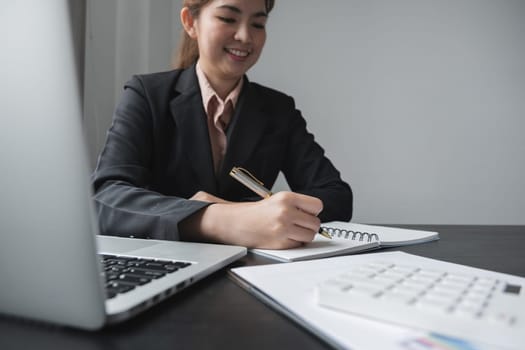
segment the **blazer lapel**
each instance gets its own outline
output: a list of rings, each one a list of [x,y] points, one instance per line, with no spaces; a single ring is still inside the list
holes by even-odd
[[[243,91],[230,128],[232,128],[230,136],[228,140],[227,150],[223,162],[220,175],[218,179],[220,189],[223,193],[228,186],[234,183],[229,175],[229,173],[233,166],[244,166],[250,158],[264,133],[267,122],[267,117],[264,112],[262,102],[258,97],[246,78],[245,79]]]
[[[193,170],[195,178],[203,185],[202,190],[211,193],[217,193],[217,184],[213,167],[213,162],[205,112],[203,106],[194,64],[194,66],[183,71],[175,86],[175,90],[181,93],[170,102],[170,108],[178,130],[177,135],[177,148],[184,154]]]

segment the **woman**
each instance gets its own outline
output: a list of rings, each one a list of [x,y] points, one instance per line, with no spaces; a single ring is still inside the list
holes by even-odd
[[[101,233],[161,239],[203,241],[241,245],[249,247],[281,249],[296,247],[312,240],[320,225],[320,221],[350,220],[352,212],[352,192],[306,128],[306,124],[291,97],[249,81],[245,74],[258,60],[266,39],[266,22],[274,0],[185,0],[180,15],[184,30],[179,52],[178,68],[168,72],[134,76],[126,85],[94,174],[95,200]],[[233,165],[247,169],[269,187],[273,185],[280,170],[284,174],[292,191],[284,191],[262,200],[228,175]]]

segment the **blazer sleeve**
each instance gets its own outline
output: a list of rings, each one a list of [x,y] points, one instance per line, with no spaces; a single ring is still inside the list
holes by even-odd
[[[323,210],[319,216],[322,222],[333,221],[350,221],[353,209],[353,195],[350,186],[342,180],[339,172],[332,163],[325,155],[324,149],[314,140],[314,136],[307,130],[306,123],[300,112],[296,109],[292,98],[289,98],[289,110],[291,114],[290,130],[285,161],[283,167],[283,173],[292,191],[298,192],[319,198],[323,203]]]
[[[140,78],[135,77],[126,84],[121,100],[114,113],[112,124],[107,135],[106,143],[99,157],[97,165],[92,177],[94,189],[95,208],[98,215],[99,226],[101,234],[172,240],[179,240],[178,222],[210,204],[204,202],[189,200],[182,198],[163,195],[150,189],[152,174],[150,167],[152,157],[154,132],[152,118],[152,109]]]

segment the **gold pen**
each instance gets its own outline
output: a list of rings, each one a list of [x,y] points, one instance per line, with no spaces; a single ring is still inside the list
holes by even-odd
[[[229,174],[231,176],[238,181],[257,194],[263,198],[267,198],[272,196],[272,192],[266,188],[265,188],[263,183],[256,178],[247,170],[243,168],[239,167],[233,167]],[[318,233],[327,238],[332,239],[332,236],[327,232],[324,229],[320,228]]]

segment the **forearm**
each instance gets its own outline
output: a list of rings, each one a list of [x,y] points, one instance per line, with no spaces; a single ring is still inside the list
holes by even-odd
[[[236,204],[216,203],[212,203],[183,220],[179,224],[179,232],[182,240],[193,241],[219,243],[232,243],[230,234],[233,229],[231,223],[235,221],[231,216],[235,209]]]
[[[100,230],[101,234],[124,236],[132,236],[138,238],[149,238],[171,240],[179,240],[179,222],[208,205],[206,202],[175,197],[167,196],[122,182],[110,182],[99,188],[94,197],[95,201],[95,206],[98,216]]]

